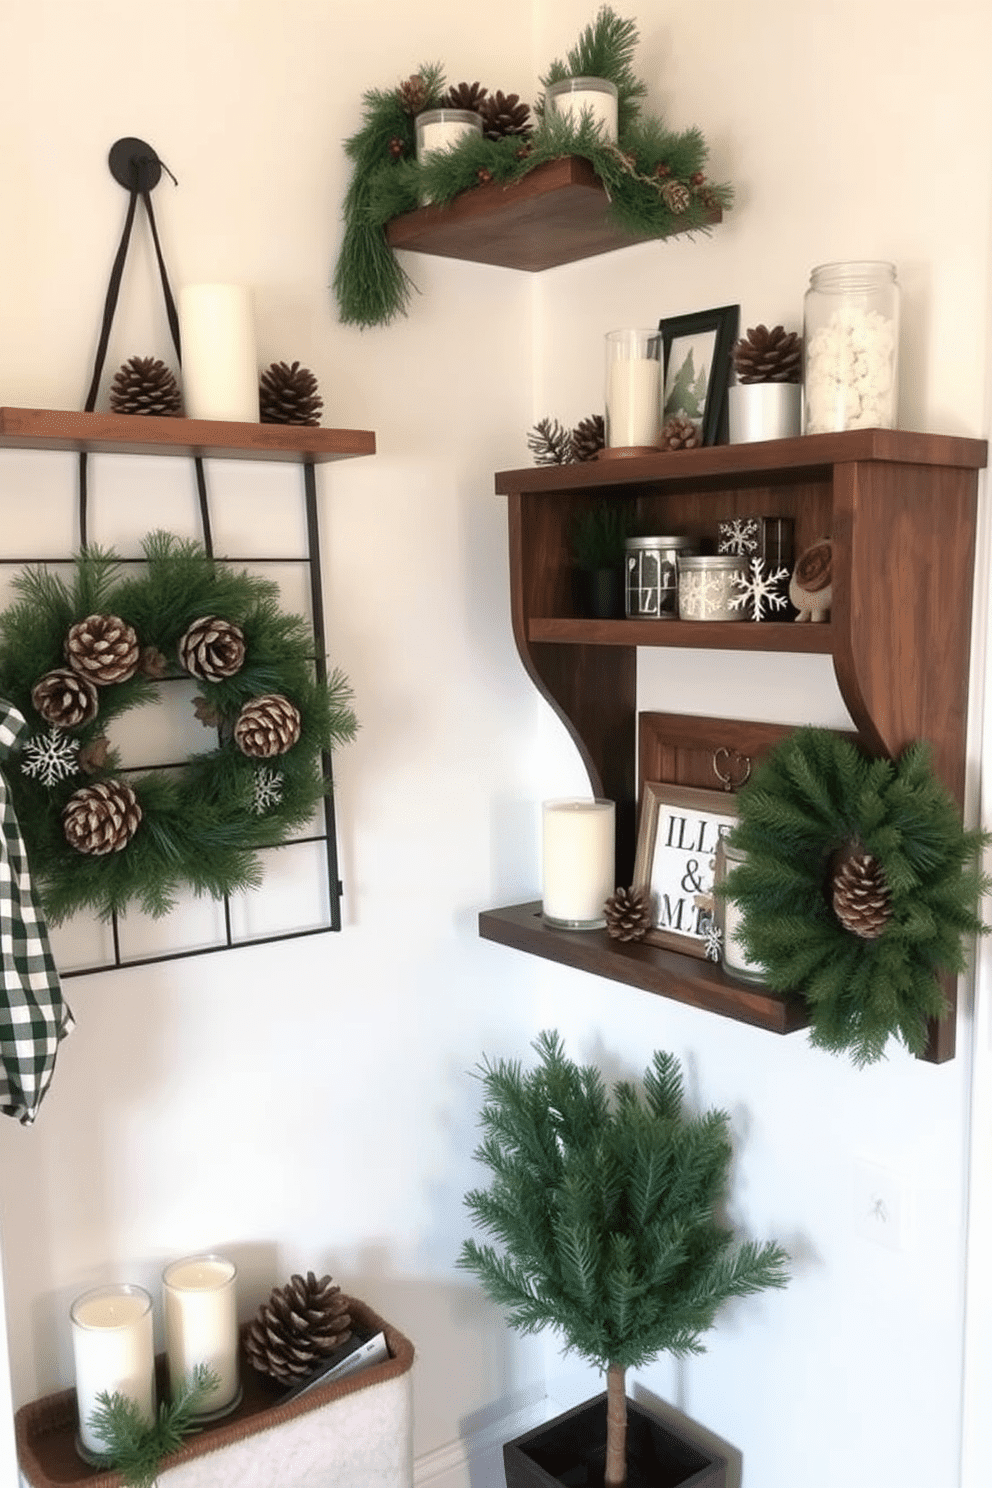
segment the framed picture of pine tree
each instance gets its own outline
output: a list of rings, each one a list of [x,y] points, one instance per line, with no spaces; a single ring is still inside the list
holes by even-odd
[[[698,436],[689,442],[681,432],[678,443],[681,448],[688,442],[709,445],[728,442],[727,395],[732,349],[738,335],[739,305],[729,305],[663,319],[659,323],[663,343],[663,425],[678,421],[691,423]]]

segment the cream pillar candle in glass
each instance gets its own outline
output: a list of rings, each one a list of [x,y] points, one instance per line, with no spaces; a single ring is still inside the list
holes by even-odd
[[[618,97],[616,85],[606,79],[580,76],[568,78],[552,84],[547,89],[547,101],[556,113],[569,118],[576,130],[582,125],[583,115],[589,116],[594,124],[601,126],[602,139],[615,145],[618,138]]]
[[[608,448],[655,449],[661,430],[661,377],[662,335],[658,330],[626,329],[607,333],[605,440]]]
[[[612,801],[598,799],[563,799],[544,802],[543,807],[543,920],[554,927],[582,930],[602,928],[605,924],[604,905],[615,890],[615,807]]]
[[[259,422],[259,374],[250,293],[246,286],[220,283],[189,284],[179,291],[180,336],[182,353],[181,370],[184,407],[186,418]]]
[[[140,1286],[122,1284],[103,1286],[84,1293],[73,1303],[70,1311],[79,1424],[77,1450],[86,1461],[105,1453],[107,1442],[90,1424],[91,1414],[99,1408],[99,1394],[119,1394],[134,1401],[149,1425],[155,1417],[154,1351],[152,1297]]]
[[[767,979],[764,967],[748,957],[738,937],[744,914],[734,900],[719,893],[715,898],[715,918],[721,933],[721,961],[724,971],[735,980],[762,985]],[[746,855],[728,843],[724,835],[717,842],[714,881],[715,886],[722,885],[733,868],[747,861]]]
[[[235,1408],[241,1397],[238,1355],[239,1340],[236,1303],[236,1268],[233,1262],[219,1255],[206,1254],[176,1260],[163,1270],[163,1298],[170,1390],[174,1394],[197,1365],[207,1365],[218,1375],[219,1383],[198,1414],[205,1419],[224,1415]]]
[[[445,150],[455,145],[465,136],[471,134],[483,135],[482,117],[472,110],[442,109],[423,111],[415,119],[416,157],[421,162],[428,154]],[[430,197],[422,192],[421,200],[425,205],[430,201]]]

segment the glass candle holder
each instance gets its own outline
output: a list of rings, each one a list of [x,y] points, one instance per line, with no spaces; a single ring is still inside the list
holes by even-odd
[[[600,126],[603,140],[616,144],[618,137],[618,96],[616,86],[608,79],[578,76],[565,79],[552,84],[547,88],[546,99],[548,104],[557,114],[569,118],[576,130],[581,126],[584,115],[590,117],[593,123]]]
[[[167,1266],[162,1274],[166,1341],[170,1389],[173,1396],[197,1365],[207,1365],[218,1375],[219,1383],[206,1399],[197,1415],[202,1420],[218,1419],[235,1409],[241,1398],[238,1352],[239,1341],[236,1302],[236,1266],[228,1259],[214,1253],[181,1258]]]
[[[764,966],[749,959],[737,937],[744,916],[735,901],[721,893],[714,896],[716,922],[721,932],[721,962],[724,973],[737,980],[752,984],[762,984],[767,980]],[[721,836],[717,845],[714,875],[714,886],[723,885],[732,868],[746,861],[746,855],[732,846]]]
[[[637,450],[655,450],[661,429],[661,384],[662,334],[657,330],[623,329],[609,332],[606,337],[606,388],[605,439],[607,447]]]
[[[91,1414],[99,1408],[99,1394],[119,1394],[135,1402],[146,1422],[151,1425],[155,1415],[155,1374],[152,1297],[143,1287],[126,1284],[112,1284],[88,1291],[75,1300],[70,1309],[79,1427],[75,1446],[82,1459],[92,1464],[106,1452],[108,1444],[90,1423]]]
[[[600,929],[605,926],[605,903],[615,889],[615,802],[601,799],[562,799],[545,802],[543,806],[543,921],[550,926],[576,930]]]

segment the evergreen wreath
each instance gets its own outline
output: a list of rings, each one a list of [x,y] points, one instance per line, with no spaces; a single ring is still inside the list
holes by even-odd
[[[214,561],[198,543],[157,531],[145,538],[142,576],[125,577],[116,555],[89,547],[75,558],[71,582],[43,568],[26,568],[14,582],[19,597],[0,617],[0,691],[33,726],[8,781],[45,915],[53,924],[85,908],[105,918],[134,904],[155,917],[168,912],[180,887],[216,897],[258,886],[262,875],[257,850],[281,843],[308,821],[327,789],[322,752],[353,738],[357,730],[348,681],[336,668],[323,683],[315,679],[312,632],[304,618],[282,613],[275,583]],[[114,721],[184,680],[195,683],[194,713],[203,725],[216,729],[216,746],[193,754],[177,768],[124,771],[107,731]]]
[[[749,958],[764,966],[771,989],[804,995],[810,1010],[812,1044],[836,1052],[847,1050],[859,1067],[879,1060],[892,1036],[917,1056],[925,1049],[928,1022],[947,1012],[936,974],[964,970],[963,938],[988,931],[976,913],[980,897],[992,884],[978,861],[990,834],[963,830],[954,801],[934,774],[926,744],[914,743],[896,760],[868,758],[849,741],[825,729],[804,728],[789,736],[764,760],[737,794],[739,820],[728,840],[747,856],[718,889],[743,911],[739,939]]]
[[[363,98],[363,127],[344,143],[354,168],[344,204],[344,234],[332,284],[342,321],[364,327],[388,323],[406,312],[413,286],[386,240],[385,226],[392,218],[417,208],[423,196],[442,205],[481,183],[518,181],[538,166],[571,154],[587,159],[605,186],[613,220],[633,234],[661,239],[676,233],[707,231],[711,212],[731,206],[733,190],[705,178],[707,147],[698,128],[671,133],[659,119],[640,112],[646,86],[635,77],[631,60],[639,37],[636,24],[603,6],[563,62],[556,58],[540,81],[543,88],[569,76],[598,76],[615,83],[618,90],[618,145],[605,140],[600,127],[585,116],[579,124],[544,106],[544,96],[536,106],[537,126],[525,139],[516,133],[497,139],[470,134],[446,150],[431,152],[422,163],[415,158],[415,114],[442,106],[446,82],[441,64],[431,62],[393,89],[368,91]]]

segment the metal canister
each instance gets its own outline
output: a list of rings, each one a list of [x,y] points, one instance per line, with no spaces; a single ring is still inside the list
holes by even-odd
[[[678,561],[678,613],[681,620],[710,621],[731,621],[746,618],[746,613],[741,607],[743,589],[734,581],[747,579],[747,560],[739,555],[731,554],[680,557]]]
[[[627,617],[639,619],[675,619],[678,613],[677,586],[678,561],[680,557],[697,553],[699,544],[695,538],[676,536],[646,536],[627,539],[625,545],[625,605]]]

